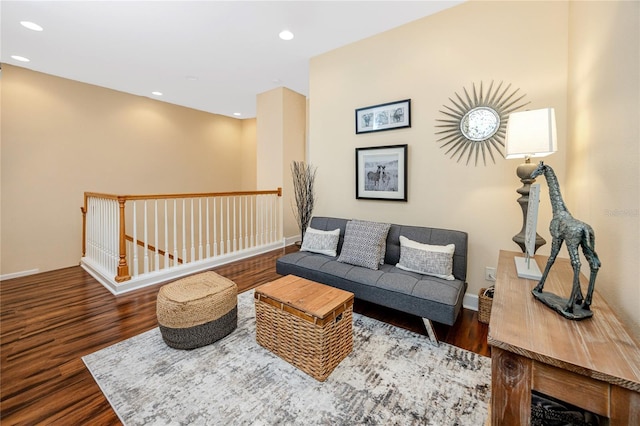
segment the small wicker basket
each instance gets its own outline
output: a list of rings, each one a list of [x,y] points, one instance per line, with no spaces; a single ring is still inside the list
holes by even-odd
[[[485,295],[486,288],[481,288],[479,292],[479,300],[478,319],[480,323],[488,324],[490,320],[491,308],[492,306],[493,298]]]

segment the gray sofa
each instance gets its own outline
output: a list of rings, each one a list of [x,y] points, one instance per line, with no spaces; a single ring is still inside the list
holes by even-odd
[[[437,344],[437,339],[432,327],[431,320],[453,326],[459,314],[467,287],[466,279],[467,271],[467,246],[468,236],[466,232],[433,228],[392,224],[387,235],[385,260],[378,270],[370,269],[339,262],[335,257],[303,251],[287,254],[278,259],[276,263],[276,271],[282,275],[291,274],[339,288],[354,293],[356,298],[371,302],[422,317],[430,338]],[[401,235],[421,243],[435,245],[455,244],[453,259],[453,270],[454,280],[446,280],[403,270],[395,267],[400,257],[400,244],[399,239]],[[315,229],[326,231],[340,229],[340,236],[338,246],[338,257],[342,247],[347,219],[324,217],[313,217],[310,226]]]

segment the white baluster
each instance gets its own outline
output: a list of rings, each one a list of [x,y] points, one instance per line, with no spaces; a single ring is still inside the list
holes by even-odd
[[[158,201],[159,200],[155,199],[154,206],[154,231],[155,229],[154,241],[155,249],[156,247],[154,258],[154,270],[158,271],[160,269],[159,252],[160,249],[158,227]]]
[[[265,218],[266,214],[265,197],[264,195],[259,195],[258,197],[260,201],[259,203],[260,209],[260,245],[261,245],[265,244],[266,240],[265,238],[266,222]]]
[[[210,221],[209,202],[209,198],[206,198],[206,258],[210,258],[211,257],[210,236]]]
[[[111,241],[112,237],[112,217],[111,204],[110,200],[105,200],[105,216],[106,220],[104,225],[105,233],[104,238],[105,246],[106,262],[105,266],[108,271],[115,276],[113,267],[112,262],[113,258],[112,245]]]
[[[255,196],[251,196],[251,207],[250,205],[251,213],[250,236],[250,243],[251,247],[254,247],[255,243],[254,234],[254,227],[255,219],[254,210],[255,200]]]
[[[230,226],[230,217],[229,219],[230,214],[229,197],[226,197],[226,202],[227,200],[226,207],[226,233],[227,251],[228,253],[231,249],[231,244],[230,237],[231,239]]]
[[[144,249],[144,274],[149,273],[149,267],[148,244],[148,237],[147,204],[147,200],[144,200],[144,210],[143,227]]]
[[[133,206],[133,249],[132,247],[133,253],[133,277],[137,277],[139,273],[138,257],[137,234],[137,202],[132,200]]]
[[[244,208],[245,214],[245,228],[244,232],[245,240],[244,244],[245,248],[249,248],[248,243],[249,243],[248,236],[248,219],[249,221],[248,212],[248,206],[249,200],[250,200],[248,195],[247,194],[244,198],[245,204],[245,210]]]
[[[236,227],[236,198],[235,196],[232,198],[233,202],[233,251],[235,252],[237,249]]]
[[[239,250],[243,250],[243,212],[243,207],[242,203],[243,199],[243,196],[238,196],[237,198],[238,202],[239,214],[238,213],[239,224],[238,229],[239,233],[238,246]]]
[[[168,269],[169,265],[169,251],[168,228],[168,199],[164,199],[164,235],[165,239],[164,248],[164,269]]]
[[[267,217],[268,223],[267,228],[268,226],[267,235],[267,241],[268,243],[272,242],[273,236],[273,224],[272,219],[273,215],[272,204],[271,206],[272,196],[268,194],[265,198],[265,201],[267,205]]]
[[[186,239],[186,210],[185,203],[186,201],[183,197],[182,202],[182,252],[183,264],[189,263],[188,262],[187,256]]]
[[[174,250],[173,251],[173,265],[174,267],[179,265],[178,260],[178,254],[177,231],[177,199],[174,199],[173,206],[173,240],[174,244],[173,245]]]
[[[213,236],[214,246],[213,255],[214,257],[218,255],[217,230],[217,214],[216,199],[214,196],[213,201]]]
[[[271,210],[272,220],[272,224],[271,228],[272,230],[271,239],[272,243],[276,238],[277,222],[277,212],[276,207],[277,195],[271,195],[271,203],[272,207]]]
[[[202,202],[201,204],[202,199],[200,196],[198,199],[198,217],[199,221],[198,232],[198,259],[201,260],[203,259],[203,247],[202,242],[203,238],[202,233]]]
[[[190,201],[190,237],[191,242],[190,249],[190,262],[193,262],[195,259],[195,249],[194,228],[194,207],[193,198],[191,198]]]
[[[107,267],[108,263],[108,258],[106,252],[107,250],[105,242],[106,236],[107,234],[105,229],[106,215],[106,209],[105,205],[106,201],[101,199],[101,206],[100,211],[101,215],[100,224],[100,250],[101,260],[100,262],[102,267]]]
[[[102,268],[102,266],[104,261],[103,257],[102,240],[102,235],[101,222],[103,218],[102,215],[102,199],[98,199],[96,202],[96,226],[95,230],[96,240],[96,260]]]

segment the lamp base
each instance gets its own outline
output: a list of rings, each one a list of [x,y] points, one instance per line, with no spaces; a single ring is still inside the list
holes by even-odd
[[[522,184],[522,187],[518,188],[516,191],[520,196],[517,201],[521,207],[523,219],[522,227],[519,233],[515,235],[512,239],[521,249],[523,253],[526,253],[525,238],[528,210],[530,187],[536,180],[531,178],[531,174],[538,165],[530,162],[530,157],[526,157],[525,163],[520,164],[517,168],[516,173]],[[534,254],[540,246],[546,244],[546,240],[536,233]]]
[[[520,257],[515,256],[514,259],[516,267],[518,277],[538,281],[542,278],[542,274],[534,258]]]

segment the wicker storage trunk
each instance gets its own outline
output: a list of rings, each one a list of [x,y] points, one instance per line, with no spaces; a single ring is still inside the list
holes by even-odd
[[[288,276],[257,288],[255,292],[256,326],[256,340],[261,345],[319,381],[324,381],[341,361],[352,351],[353,345],[352,324],[353,294],[298,277]],[[319,301],[324,303],[320,309]],[[329,303],[323,302],[330,299]]]

